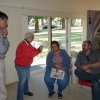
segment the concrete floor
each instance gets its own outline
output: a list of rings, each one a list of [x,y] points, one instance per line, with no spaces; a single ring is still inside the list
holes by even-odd
[[[44,75],[44,72],[37,74],[31,74],[30,81],[30,91],[33,91],[34,95],[35,96],[30,97],[26,96],[24,96],[25,99],[23,100],[59,100],[57,96],[57,94],[56,92],[55,94],[52,98],[48,98],[48,91],[43,79]],[[78,89],[77,84],[73,83],[75,84],[69,84],[68,88],[66,88],[63,94],[63,96],[62,100],[91,100],[91,92],[90,87],[83,87],[83,86],[79,88],[79,92],[77,92]],[[17,82],[12,84],[11,84],[7,86],[8,96],[7,100],[16,100],[17,86]],[[55,83],[55,91],[57,92],[57,86]]]

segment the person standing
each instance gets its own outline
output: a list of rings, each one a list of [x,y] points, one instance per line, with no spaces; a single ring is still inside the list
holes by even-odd
[[[0,11],[0,100],[6,100],[7,96],[6,85],[6,76],[5,65],[4,61],[5,57],[6,52],[7,53],[9,46],[9,42],[7,38],[8,33],[7,29],[8,25],[7,21],[8,23],[8,17],[5,13]]]
[[[44,46],[39,45],[41,46],[37,49],[31,45],[31,43],[34,39],[34,37],[33,33],[26,33],[25,35],[25,39],[21,42],[19,44],[16,51],[15,66],[15,67],[17,71],[19,80],[18,85],[17,96],[17,100],[24,100],[23,95],[33,96],[33,93],[29,91],[29,85],[28,87],[30,72],[30,67],[34,57],[36,56],[42,51],[43,47]]]

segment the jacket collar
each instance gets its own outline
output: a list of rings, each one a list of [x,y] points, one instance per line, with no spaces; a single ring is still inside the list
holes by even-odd
[[[30,43],[30,42],[25,39],[24,40],[28,46]]]

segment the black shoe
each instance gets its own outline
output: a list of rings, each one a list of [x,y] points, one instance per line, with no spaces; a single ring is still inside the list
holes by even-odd
[[[33,93],[31,92],[26,92],[28,93],[24,93],[24,95],[33,96]]]
[[[50,93],[49,92],[48,97],[52,97],[55,93],[55,91],[54,91]]]
[[[58,93],[58,98],[61,99],[63,98],[61,97],[63,97],[61,93]]]

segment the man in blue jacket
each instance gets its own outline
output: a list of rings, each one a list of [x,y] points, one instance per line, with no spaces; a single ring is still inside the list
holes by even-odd
[[[8,33],[7,29],[8,25],[7,23],[8,19],[8,16],[4,13],[0,11],[0,100],[6,100],[7,96],[6,88],[5,84],[6,86],[6,77],[5,66],[4,61],[5,55],[8,50],[9,46],[9,43],[7,37]]]

